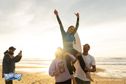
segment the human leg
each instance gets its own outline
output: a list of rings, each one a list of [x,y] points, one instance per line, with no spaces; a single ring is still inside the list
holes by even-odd
[[[13,81],[11,80],[5,80],[5,84],[13,84]]]

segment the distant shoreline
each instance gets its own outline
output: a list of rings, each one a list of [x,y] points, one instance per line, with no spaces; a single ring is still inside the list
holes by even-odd
[[[96,62],[96,66],[97,68],[102,70],[103,71],[99,71],[95,73],[97,75],[101,77],[116,78],[126,78],[126,73],[125,69],[126,71],[126,65],[125,67],[126,63],[126,59],[122,58],[102,58],[98,59],[97,57]],[[41,59],[35,58],[37,59],[23,59],[18,63],[16,65],[17,68],[15,69],[18,71],[24,72],[43,73],[48,73],[48,69],[52,61],[53,60],[47,60]],[[0,63],[1,66],[2,63]],[[1,62],[2,62],[2,60],[0,61]]]
[[[38,72],[33,73],[31,72],[27,72],[17,71],[17,73],[21,73],[23,76],[22,75],[22,80],[20,81],[14,81],[14,84],[54,84],[55,80],[54,81],[54,77],[51,77],[47,74],[49,73],[45,73],[41,72],[42,73]],[[92,76],[94,80],[95,81],[91,83],[94,84],[103,84],[101,83],[108,84],[125,84],[126,78],[109,78],[97,76],[96,74],[92,74]],[[25,68],[23,67],[28,68],[42,68],[40,67],[30,67],[32,66],[28,67],[24,66],[20,67],[22,66],[17,66],[17,68]],[[97,71],[98,72],[104,72],[104,69],[102,69],[98,68]],[[0,77],[0,84],[4,84],[4,80]],[[2,70],[1,69],[1,65],[0,68],[0,73]],[[1,76],[1,72],[0,74]]]

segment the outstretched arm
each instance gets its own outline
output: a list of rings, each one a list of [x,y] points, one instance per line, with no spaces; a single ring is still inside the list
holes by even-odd
[[[62,35],[66,32],[65,31],[64,29],[61,21],[58,14],[58,12],[55,8],[54,13],[56,16],[58,22],[60,26],[60,28]]]
[[[79,13],[75,13],[75,14],[77,18],[75,29],[74,35],[76,33],[79,26]]]
[[[13,58],[13,59],[15,62],[19,62],[21,60],[22,56],[22,51],[20,51],[18,55]]]

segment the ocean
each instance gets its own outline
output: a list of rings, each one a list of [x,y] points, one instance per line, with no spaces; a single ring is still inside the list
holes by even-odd
[[[96,67],[99,68],[104,69],[104,71],[95,73],[95,74],[100,76],[103,77],[119,78],[126,78],[126,58],[122,57],[110,58],[97,57],[95,58],[96,62]],[[46,60],[38,58],[34,58],[30,59],[32,58],[28,59],[25,58],[23,59],[18,63],[15,65],[19,67],[15,69],[17,70],[16,71],[32,72],[34,73],[35,71],[35,73],[39,72],[42,73],[40,72],[48,73],[48,70],[50,65],[52,61],[53,60]],[[2,59],[0,59],[0,64],[2,64]]]
[[[100,58],[96,58],[96,64],[98,68],[104,69],[104,72],[100,72],[96,73],[98,75],[104,77],[109,77],[114,78],[112,77],[117,78],[126,78],[126,58],[122,57],[110,58],[105,57],[107,58],[102,58],[98,57]]]

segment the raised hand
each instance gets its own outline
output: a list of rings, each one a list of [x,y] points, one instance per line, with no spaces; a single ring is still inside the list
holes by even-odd
[[[17,54],[20,55],[22,56],[22,50],[19,50],[21,51]]]
[[[58,15],[58,12],[55,8],[54,13],[56,15]]]
[[[79,13],[78,12],[74,14],[77,15],[75,16],[79,17]]]

